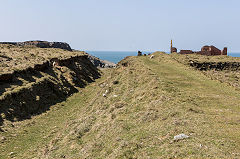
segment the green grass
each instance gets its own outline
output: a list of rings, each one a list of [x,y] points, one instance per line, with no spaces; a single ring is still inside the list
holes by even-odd
[[[7,137],[7,143],[1,144],[1,148],[0,153],[2,158],[6,158],[11,151],[15,152],[18,157],[22,158],[29,157],[29,158],[33,157],[38,154],[36,153],[39,146],[46,144],[51,141],[54,135],[56,135],[59,130],[65,129],[67,122],[74,120],[77,118],[79,112],[82,108],[86,101],[90,98],[92,98],[92,92],[94,92],[94,87],[88,85],[87,92],[83,90],[80,94],[76,94],[71,97],[65,102],[60,103],[52,107],[50,111],[39,116],[36,116],[29,120],[24,121],[16,123],[14,123],[15,127],[14,128],[8,127],[5,129],[8,130],[0,135]],[[29,151],[36,154],[34,155],[28,154]]]
[[[0,61],[1,59],[0,68],[0,75],[2,74],[9,73],[13,73],[13,71],[17,71],[24,70],[30,67],[32,67],[32,68],[37,64],[41,64],[54,58],[62,59],[66,59],[71,57],[78,56],[86,55],[85,52],[81,51],[67,51],[62,49],[52,48],[39,48],[32,46],[17,46],[5,44],[0,44]]]
[[[239,91],[226,83],[222,83],[217,80],[212,80],[201,72],[196,70],[176,61],[172,56],[157,52],[154,58],[150,60],[149,56],[143,57],[131,57],[122,62],[128,62],[128,67],[120,67],[116,69],[105,70],[102,78],[83,89],[78,93],[69,98],[66,102],[60,103],[52,107],[51,110],[30,120],[14,123],[15,128],[6,127],[7,131],[0,134],[7,137],[7,141],[0,145],[0,151],[2,158],[6,158],[10,152],[15,152],[14,156],[17,158],[32,158],[36,157],[43,158],[82,158],[240,158],[240,103],[239,105],[240,98]],[[173,136],[183,133],[190,136],[190,138],[176,142],[173,141]],[[106,97],[101,96],[107,90],[110,90]],[[117,85],[112,83],[116,80],[120,82]],[[102,84],[106,85],[104,87],[100,86]]]

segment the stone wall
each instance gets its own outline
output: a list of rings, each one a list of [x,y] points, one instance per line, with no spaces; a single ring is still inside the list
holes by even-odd
[[[221,50],[220,50],[217,48],[213,46],[204,46],[204,48],[203,46],[201,50],[203,53],[202,54],[205,52],[209,52],[211,56],[212,55],[221,55],[222,54]]]
[[[177,48],[173,47],[171,49],[171,53],[176,52],[177,52]]]
[[[222,55],[227,55],[227,47],[225,47],[222,52]]]
[[[183,54],[192,54],[195,53],[191,50],[182,50],[178,53]]]
[[[212,55],[210,51],[199,51],[194,53],[201,55],[211,56]]]
[[[202,71],[213,70],[220,71],[224,70],[235,71],[240,70],[240,63],[238,62],[203,62],[193,61],[189,61],[189,65],[197,69]]]

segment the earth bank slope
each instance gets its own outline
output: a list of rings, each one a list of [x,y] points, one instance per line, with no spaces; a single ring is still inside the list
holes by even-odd
[[[4,121],[17,121],[29,118],[33,115],[39,114],[46,111],[51,106],[59,102],[65,101],[67,97],[79,91],[79,88],[83,88],[89,83],[100,77],[100,72],[90,61],[86,53],[79,51],[70,51],[54,48],[39,48],[32,46],[20,46],[1,44],[0,47],[0,101],[0,126],[4,125]]]
[[[121,61],[116,69],[105,69],[102,78],[83,89],[78,93],[69,98],[64,102],[57,104],[47,112],[32,119],[14,123],[14,127],[8,127],[1,135],[6,137],[6,141],[1,144],[1,153],[3,157],[10,156],[20,158],[139,158],[240,158],[240,115],[240,110],[239,106],[240,96],[238,90],[226,83],[211,79],[203,73],[178,60],[172,55],[156,52],[154,58],[150,60],[149,56],[144,57],[129,57]],[[181,133],[191,136],[187,139],[178,141],[173,141],[173,137]]]

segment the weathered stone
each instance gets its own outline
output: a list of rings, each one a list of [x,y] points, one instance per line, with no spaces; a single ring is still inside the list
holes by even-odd
[[[94,56],[88,54],[88,59],[92,62],[95,67],[108,68],[112,68],[116,67],[116,64],[105,60],[102,60]]]
[[[240,63],[236,62],[203,62],[193,61],[189,61],[189,65],[193,67],[202,71],[210,70],[214,70],[219,71],[226,70],[235,71],[240,69]]]
[[[174,141],[177,141],[189,138],[190,137],[184,134],[180,134],[175,136],[174,137]]]
[[[113,84],[119,84],[119,81],[113,81]]]
[[[177,48],[173,47],[172,46],[171,53],[176,52],[177,52]]]
[[[183,54],[192,54],[195,53],[191,50],[182,50],[178,53]]]

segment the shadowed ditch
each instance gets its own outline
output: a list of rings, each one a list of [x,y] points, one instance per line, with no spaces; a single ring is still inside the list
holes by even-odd
[[[78,92],[78,88],[84,88],[87,84],[95,81],[95,79],[99,78],[100,74],[97,68],[88,60],[86,56],[79,56],[73,57],[64,60],[60,60],[58,65],[56,68],[50,65],[43,70],[39,71],[37,70],[27,71],[23,71],[22,70],[23,74],[16,73],[15,78],[20,86],[4,94],[3,91],[6,88],[11,86],[11,82],[0,85],[2,97],[0,99],[0,125],[3,125],[4,120],[15,121],[19,121],[31,118],[31,116],[40,114],[47,111],[51,106],[66,100],[71,94]],[[23,85],[23,82],[18,78],[20,78],[28,82],[27,84]],[[38,77],[37,79],[34,79],[33,76]]]

